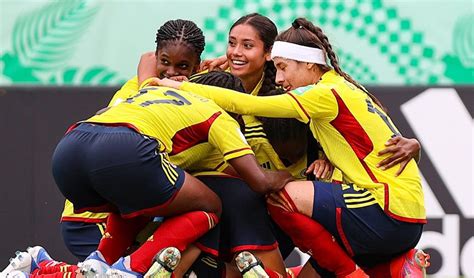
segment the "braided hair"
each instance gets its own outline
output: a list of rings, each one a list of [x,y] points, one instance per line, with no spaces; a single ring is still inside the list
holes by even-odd
[[[347,81],[351,83],[356,87],[363,91],[379,106],[386,111],[387,111],[386,107],[374,96],[348,74],[341,69],[338,60],[338,58],[331,45],[328,38],[324,33],[320,27],[316,26],[304,18],[296,18],[293,22],[291,27],[277,36],[276,40],[294,43],[300,45],[321,49],[325,55],[329,58],[332,68]],[[324,71],[328,71],[331,67],[324,65],[317,65]]]
[[[199,59],[204,49],[205,43],[205,38],[202,31],[194,22],[187,20],[179,19],[174,20],[170,20],[166,22],[157,30],[156,37],[156,54],[158,54],[158,50],[168,44],[173,43],[185,43],[189,45],[194,51]]]
[[[278,33],[276,25],[268,18],[258,13],[251,13],[240,18],[231,26],[230,31],[235,27],[239,25],[247,24],[253,27],[262,41],[264,45],[264,51],[267,52],[271,51],[273,44]],[[259,96],[263,96],[268,95],[268,92],[275,89],[276,85],[275,81],[276,73],[276,69],[274,65],[273,61],[266,61],[264,67],[264,79],[261,87],[258,93]]]

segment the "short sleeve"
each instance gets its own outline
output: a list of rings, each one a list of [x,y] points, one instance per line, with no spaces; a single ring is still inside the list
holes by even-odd
[[[136,76],[126,82],[120,89],[120,90],[116,92],[111,100],[108,105],[109,106],[114,106],[122,102],[128,98],[136,94],[139,89],[138,78],[137,76]]]

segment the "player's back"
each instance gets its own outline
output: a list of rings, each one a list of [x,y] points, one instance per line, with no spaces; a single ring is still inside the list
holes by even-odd
[[[225,114],[225,118],[229,117],[223,110],[212,101],[194,94],[187,92],[165,87],[157,87],[153,86],[141,89],[136,95],[127,99],[118,105],[111,107],[100,115],[96,115],[86,120],[87,122],[104,123],[125,123],[130,124],[137,128],[140,133],[158,139],[161,143],[160,151],[164,151],[170,153],[175,153],[194,145],[208,141],[208,132],[214,122],[220,115]]]

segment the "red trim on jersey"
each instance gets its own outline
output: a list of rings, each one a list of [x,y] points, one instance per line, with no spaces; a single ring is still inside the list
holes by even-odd
[[[331,123],[337,131],[338,130],[351,147],[358,157],[361,164],[373,182],[378,183],[382,183],[384,186],[384,212],[391,217],[404,222],[417,223],[426,223],[426,219],[407,218],[395,215],[389,211],[389,193],[388,184],[379,182],[369,167],[363,159],[373,150],[373,145],[370,139],[360,124],[355,118],[345,104],[335,89],[331,89],[331,90],[337,100],[339,111],[337,116]]]
[[[140,210],[138,210],[134,212],[126,214],[121,214],[122,218],[128,219],[131,218],[143,215],[161,215],[158,213],[154,213],[155,210],[158,210],[163,208],[167,206],[174,200],[177,195],[179,191],[178,189],[176,192],[174,192],[172,196],[164,203],[157,206]]]
[[[336,208],[336,224],[338,233],[345,248],[348,252],[351,257],[355,256],[354,255],[354,253],[351,247],[343,230],[342,225],[342,213],[341,208]]]
[[[296,102],[300,108],[302,110],[309,120],[311,120],[311,118],[309,114],[304,108],[302,105],[292,93],[288,92],[287,94],[291,96]]]
[[[230,154],[238,152],[244,150],[251,150],[251,149],[250,147],[246,147],[244,148],[238,149],[231,151],[228,152],[223,155],[225,156],[230,155]]]
[[[70,217],[64,216],[66,217],[61,217],[60,223],[61,222],[75,222],[94,223],[105,223],[107,219],[107,217],[101,218],[94,218],[76,217]]]
[[[387,210],[387,211],[384,212],[392,218],[403,222],[416,223],[420,223],[425,224],[427,223],[427,219],[423,219],[411,218],[404,217],[396,215]]]
[[[378,183],[380,183],[375,176],[364,160],[360,159],[359,160],[363,167],[366,171],[369,176],[373,182]]]
[[[204,252],[212,255],[216,257],[218,257],[219,253],[218,250],[207,247],[198,242],[194,242],[194,245],[200,249],[200,250]]]
[[[382,183],[384,186],[384,206],[385,204],[384,210],[385,212],[389,212],[389,191],[388,184],[386,183]]]
[[[339,111],[337,116],[331,123],[337,131],[338,130],[356,154],[359,159],[364,159],[373,149],[373,145],[369,137],[361,125],[356,119],[339,95],[335,89],[331,89],[331,90],[335,97],[337,102]]]
[[[180,130],[175,134],[171,140],[172,142],[172,150],[168,155],[175,155],[190,148],[191,147],[201,143],[207,142],[208,138],[209,130],[213,123],[222,113],[221,111],[215,113],[208,119],[204,121],[187,127]]]

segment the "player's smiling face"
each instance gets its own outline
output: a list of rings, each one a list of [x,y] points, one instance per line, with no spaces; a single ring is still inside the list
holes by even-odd
[[[236,26],[230,31],[228,44],[226,54],[230,67],[232,73],[242,79],[244,79],[249,76],[262,75],[263,73],[265,63],[269,58],[270,53],[264,50],[264,43],[255,29],[251,25],[245,24],[241,24]]]
[[[171,43],[166,43],[158,49],[157,56],[157,73],[159,78],[178,76],[184,76],[188,77],[196,71],[199,64],[199,58],[194,50],[190,46],[184,43],[169,42]]]

